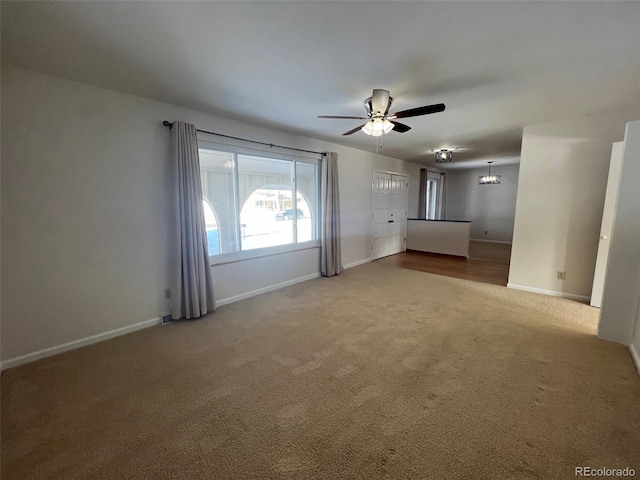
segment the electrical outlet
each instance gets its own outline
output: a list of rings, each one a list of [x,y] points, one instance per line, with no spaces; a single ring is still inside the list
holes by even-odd
[[[166,299],[170,299],[171,297],[171,291],[168,287],[167,289],[164,289],[164,298]]]
[[[557,279],[560,280],[565,280],[565,278],[566,272],[562,271],[557,271]]]

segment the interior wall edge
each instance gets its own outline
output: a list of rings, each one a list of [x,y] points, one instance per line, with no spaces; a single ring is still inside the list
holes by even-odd
[[[472,241],[484,243],[503,244],[512,245],[512,242],[508,241],[492,240],[479,239],[475,238],[470,238],[470,241]]]
[[[216,301],[216,306],[219,307],[240,301],[246,299],[267,293],[289,286],[321,277],[319,270],[318,272],[308,275],[272,285],[241,294]]]
[[[15,367],[59,354],[104,341],[139,330],[162,324],[159,315],[158,317],[116,329],[101,333],[58,345],[5,360],[0,363],[0,371]]]
[[[355,267],[368,263],[372,261],[372,258],[368,258],[361,260],[357,261],[347,264],[343,265],[343,269],[347,269]]]
[[[590,297],[582,295],[563,292],[557,291],[548,290],[522,285],[512,283],[508,283],[507,288],[541,294],[552,296],[565,298],[573,300],[582,301],[589,301]]]
[[[638,351],[636,350],[635,345],[631,344],[629,348],[632,357],[636,367],[638,371],[639,377],[640,375],[640,355]]]

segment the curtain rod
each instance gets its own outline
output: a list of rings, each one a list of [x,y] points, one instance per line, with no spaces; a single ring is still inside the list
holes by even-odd
[[[444,172],[439,172],[430,170],[427,168],[423,169],[427,171],[427,172],[440,174],[442,175],[446,173]]]
[[[320,152],[290,147],[269,143],[251,140],[233,136],[218,133],[199,129],[196,128],[197,132],[209,134],[227,138],[266,146],[279,148],[308,153],[317,154],[323,156],[327,155],[323,152]],[[166,121],[163,121],[163,125],[171,129],[173,127],[173,123]]]

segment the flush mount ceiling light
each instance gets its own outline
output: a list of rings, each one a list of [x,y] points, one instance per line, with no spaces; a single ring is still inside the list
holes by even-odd
[[[491,167],[492,161],[486,163],[490,164],[489,165],[489,174],[487,175],[479,176],[478,179],[478,184],[482,185],[489,184],[500,184],[501,182],[501,176],[499,175],[491,175]]]
[[[448,163],[452,161],[452,154],[455,149],[451,148],[444,148],[440,149],[436,149],[431,151],[435,154],[435,163]]]

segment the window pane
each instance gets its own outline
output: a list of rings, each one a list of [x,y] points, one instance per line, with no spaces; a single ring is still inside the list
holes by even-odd
[[[208,242],[208,250],[209,256],[220,254],[220,244],[219,231],[217,219],[214,211],[207,199],[203,196],[203,206],[205,221],[206,231]]]
[[[437,200],[439,185],[439,181],[435,180],[428,180],[427,185],[427,219],[436,219],[436,212]]]
[[[299,211],[297,226],[297,240],[299,243],[314,240],[318,238],[317,230],[318,220],[316,213],[318,202],[318,168],[316,164],[312,164],[300,162],[296,162],[297,207]]]
[[[199,149],[202,189],[205,202],[205,221],[207,225],[207,236],[209,240],[209,255],[215,255],[221,253],[230,253],[238,251],[238,224],[236,218],[234,168],[233,153]],[[211,213],[216,221],[211,221]],[[211,211],[208,212],[207,205]]]
[[[249,250],[293,243],[293,232],[294,214],[298,218],[300,212],[294,213],[293,206],[292,183],[292,162],[288,161],[244,155],[238,155],[239,202],[241,206],[240,217],[242,236],[242,250]]]

